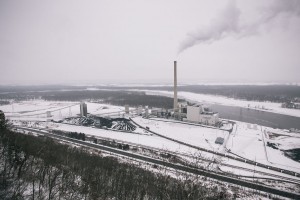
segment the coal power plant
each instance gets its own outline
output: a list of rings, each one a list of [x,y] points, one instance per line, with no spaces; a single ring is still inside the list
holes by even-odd
[[[177,61],[174,61],[174,81],[173,90],[174,94],[173,99],[174,97],[173,115],[174,119],[188,122],[205,124],[206,125],[216,126],[220,122],[219,118],[219,114],[217,112],[213,112],[209,107],[209,106],[202,104],[192,104],[188,102],[182,102],[178,103],[178,89],[177,82],[178,84],[177,73]]]

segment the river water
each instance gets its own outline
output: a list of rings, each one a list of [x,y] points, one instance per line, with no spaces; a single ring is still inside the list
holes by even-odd
[[[251,109],[232,106],[228,106],[213,104],[209,106],[211,107],[213,111],[219,112],[219,116],[222,118],[240,121],[250,123],[276,128],[287,129],[293,128],[300,129],[300,118],[281,114],[274,113],[263,111],[259,111]]]

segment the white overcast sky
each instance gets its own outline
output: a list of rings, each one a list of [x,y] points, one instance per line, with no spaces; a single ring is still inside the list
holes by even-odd
[[[0,0],[0,84],[15,84],[98,83],[124,83],[171,82],[173,77],[173,61],[178,60],[178,82],[300,82],[300,0],[238,0],[234,1],[208,0],[68,0]]]

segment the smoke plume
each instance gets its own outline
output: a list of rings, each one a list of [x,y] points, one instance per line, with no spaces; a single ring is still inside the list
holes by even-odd
[[[264,26],[272,21],[281,15],[285,15],[287,17],[295,16],[300,17],[300,0],[273,0],[271,5],[260,10],[260,17],[254,22],[246,24],[244,23],[242,24],[240,19],[241,13],[240,9],[237,6],[235,0],[229,0],[228,3],[222,11],[213,19],[211,21],[209,26],[199,29],[193,32],[188,33],[186,37],[179,46],[178,55],[184,51],[189,48],[202,43],[212,43],[219,40],[229,36],[235,37],[240,39],[241,38],[253,35],[258,33],[260,28]]]

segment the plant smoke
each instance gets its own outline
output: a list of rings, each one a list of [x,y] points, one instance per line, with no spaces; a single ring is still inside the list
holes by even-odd
[[[300,17],[300,0],[273,0],[271,5],[267,7],[260,9],[259,16],[258,20],[251,23],[241,23],[241,10],[238,8],[235,0],[229,0],[227,4],[219,13],[216,17],[212,19],[209,25],[205,27],[202,27],[192,32],[187,33],[186,37],[181,43],[179,47],[178,54],[182,53],[184,51],[189,48],[199,44],[205,43],[209,44],[227,37],[231,36],[239,39],[241,38],[250,36],[259,33],[260,28],[270,23],[277,18],[283,15],[288,18],[293,16]]]

